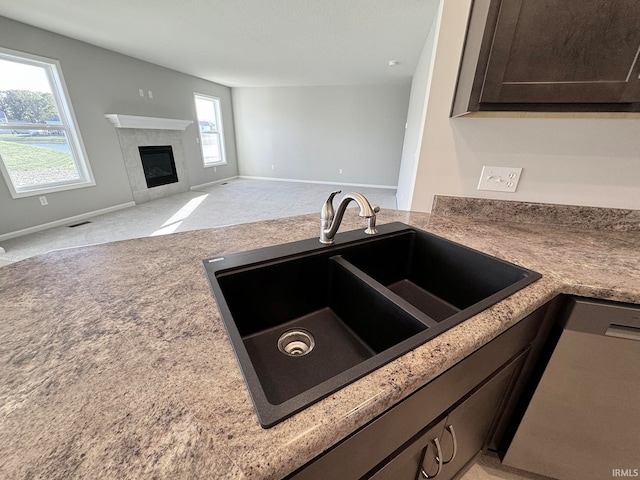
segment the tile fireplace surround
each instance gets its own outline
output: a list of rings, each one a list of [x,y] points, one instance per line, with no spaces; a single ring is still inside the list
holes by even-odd
[[[134,129],[117,129],[120,144],[134,201],[138,204],[161,198],[175,194],[188,191],[190,187],[184,154],[182,139],[182,133],[178,131],[168,130]],[[178,182],[149,188],[147,186],[138,147],[143,146],[160,146],[162,145],[171,145],[173,152],[178,178]]]
[[[138,204],[188,191],[190,187],[182,139],[182,132],[191,121],[171,121],[175,123],[183,123],[174,129],[166,125],[171,119],[159,119],[147,117],[120,116],[118,118],[114,114],[106,116],[116,127],[118,137],[134,201]],[[169,144],[172,148],[178,178],[178,182],[149,188],[147,186],[138,147],[143,146],[161,146]],[[137,122],[126,126],[117,123],[133,119]],[[150,128],[137,128],[142,126]]]

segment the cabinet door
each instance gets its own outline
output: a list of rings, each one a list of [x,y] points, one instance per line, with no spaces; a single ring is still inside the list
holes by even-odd
[[[434,425],[430,426],[394,458],[375,473],[369,480],[413,480],[431,478],[442,480],[451,479],[482,449],[495,417],[500,410],[506,393],[515,375],[520,371],[529,351],[528,348],[502,368],[450,412],[448,417]]]
[[[423,469],[431,479],[437,474],[440,468],[436,461],[436,457],[441,453],[440,440],[446,419],[442,419],[434,425],[430,425],[421,432],[416,439],[392,460],[371,476],[368,480],[415,480],[420,477],[421,470]]]
[[[617,103],[640,102],[640,62],[638,56],[640,45],[640,0],[501,0],[498,17],[479,103]]]
[[[482,448],[493,424],[497,413],[501,410],[503,401],[514,377],[520,371],[528,353],[528,349],[506,366],[450,413],[447,419],[445,429],[440,439],[444,467],[440,478],[445,479],[453,478]]]

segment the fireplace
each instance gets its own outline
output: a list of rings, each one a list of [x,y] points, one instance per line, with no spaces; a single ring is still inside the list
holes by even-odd
[[[124,163],[134,202],[138,204],[189,191],[190,187],[188,169],[187,171],[183,142],[183,132],[179,130],[172,130],[152,128],[116,128]],[[159,163],[168,162],[168,167],[159,165],[161,170],[172,173],[174,168],[177,176],[177,180],[171,175],[172,183],[156,186],[152,188],[148,185],[149,179],[145,172],[143,165],[147,147],[139,148],[142,146],[157,146],[148,153],[154,154],[159,153],[157,149],[167,149],[171,147],[173,162],[166,158]]]
[[[150,188],[178,182],[178,179],[175,162],[171,145],[163,146],[142,146],[138,147],[146,181],[147,187]]]

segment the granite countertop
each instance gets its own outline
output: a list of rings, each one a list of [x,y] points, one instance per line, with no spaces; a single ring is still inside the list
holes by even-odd
[[[558,294],[565,293],[640,303],[640,244],[637,233],[476,220],[466,217],[388,211],[380,212],[378,223],[401,221],[542,273],[543,278],[503,301],[266,431],[259,425],[201,264],[204,258],[317,236],[317,214],[56,251],[0,268],[0,478],[182,478],[277,479],[293,471],[454,364]],[[346,214],[341,231],[364,227],[351,208]]]

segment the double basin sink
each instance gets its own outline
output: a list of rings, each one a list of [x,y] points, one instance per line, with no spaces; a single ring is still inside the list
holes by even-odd
[[[337,390],[433,338],[540,278],[539,274],[401,223],[380,225],[376,236],[365,235],[361,230],[338,234],[334,245],[321,245],[316,238],[204,260],[204,266],[231,342],[262,426],[268,428]]]

